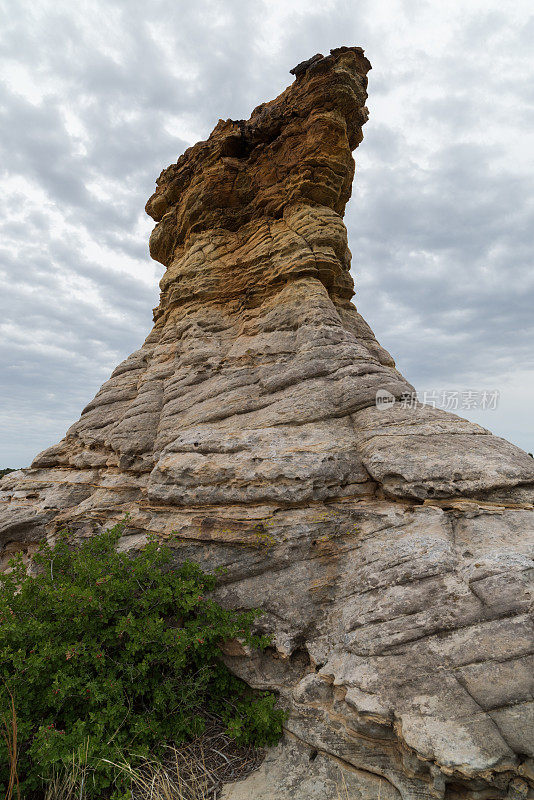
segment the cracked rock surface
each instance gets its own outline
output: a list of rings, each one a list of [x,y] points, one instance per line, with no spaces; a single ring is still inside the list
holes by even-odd
[[[138,548],[149,530],[172,542],[177,560],[194,559],[206,569],[228,568],[217,593],[231,607],[262,607],[266,613],[259,623],[272,637],[272,646],[262,655],[246,653],[236,641],[225,646],[225,660],[252,685],[277,690],[290,713],[286,736],[257,773],[226,790],[226,800],[297,800],[349,798],[519,798],[534,797],[533,617],[534,461],[527,454],[477,425],[428,406],[376,405],[377,392],[385,390],[398,401],[413,390],[352,304],[351,256],[342,217],[355,173],[351,152],[362,140],[369,63],[360,48],[350,47],[315,56],[294,69],[295,80],[277,99],[256,107],[248,121],[220,120],[208,140],[192,147],[162,173],[146,209],[157,223],[150,239],[151,255],[166,267],[153,328],[142,347],[119,365],[60,443],[38,455],[30,468],[7,475],[1,483],[0,536],[4,559],[67,526],[83,538],[130,514],[122,546]]]

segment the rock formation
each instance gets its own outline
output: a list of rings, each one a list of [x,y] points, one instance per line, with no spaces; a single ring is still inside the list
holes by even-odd
[[[7,555],[67,526],[83,537],[130,514],[124,546],[139,546],[148,530],[171,540],[178,559],[193,558],[207,568],[228,567],[218,596],[233,607],[263,607],[261,626],[272,635],[272,647],[262,656],[246,653],[236,641],[224,653],[233,669],[254,685],[276,689],[291,713],[285,738],[254,776],[226,790],[228,800],[334,799],[347,786],[351,798],[525,798],[534,782],[532,675],[534,643],[528,583],[534,524],[534,462],[527,454],[476,425],[428,406],[404,407],[401,398],[413,391],[350,301],[354,293],[343,213],[351,192],[354,167],[351,152],[362,140],[369,63],[360,48],[349,47],[318,55],[292,70],[296,80],[279,97],[256,108],[248,121],[220,120],[208,140],[194,145],[162,173],[146,209],[157,223],[150,240],[151,255],[166,267],[153,329],[140,349],[119,365],[60,443],[37,456],[31,468],[3,478],[0,533]],[[376,395],[385,390],[398,402],[377,408]]]

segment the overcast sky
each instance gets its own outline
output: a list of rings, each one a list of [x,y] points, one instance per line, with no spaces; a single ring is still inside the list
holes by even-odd
[[[373,66],[369,81],[370,120],[356,154],[356,180],[346,217],[357,289],[355,303],[407,378],[421,390],[500,390],[498,410],[459,412],[532,452],[534,448],[534,270],[531,263],[534,228],[534,23],[531,0],[319,0],[121,0],[46,0],[0,0],[0,466],[26,466],[37,452],[59,440],[118,362],[140,346],[149,331],[163,267],[149,259],[147,243],[152,224],[143,207],[162,168],[175,161],[187,146],[208,136],[219,118],[246,118],[257,104],[275,97],[291,80],[288,70],[301,60],[341,45],[362,45]]]

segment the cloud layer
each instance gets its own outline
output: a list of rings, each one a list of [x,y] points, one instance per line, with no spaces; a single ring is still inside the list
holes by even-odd
[[[357,289],[356,304],[412,383],[422,389],[498,389],[502,393],[498,411],[461,412],[530,451],[534,449],[533,397],[534,392],[533,147],[534,93],[532,89],[534,21],[527,0],[517,0],[512,13],[495,0],[440,3],[435,0],[332,0],[320,3],[223,0],[128,2],[94,0],[82,4],[21,0],[15,5],[1,4],[0,84],[0,288],[0,466],[28,465],[35,453],[58,440],[120,359],[139,346],[151,327],[150,309],[157,303],[157,283],[163,269],[148,258],[147,244],[151,223],[142,210],[160,171],[196,140],[207,136],[219,117],[246,118],[255,105],[278,94],[291,80],[287,70],[303,59],[341,44],[361,44],[372,62],[369,105],[371,117],[356,155],[357,169],[353,197],[346,214]]]

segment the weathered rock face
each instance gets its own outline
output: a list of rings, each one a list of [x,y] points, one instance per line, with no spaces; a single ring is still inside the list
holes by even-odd
[[[529,588],[534,530],[534,462],[527,454],[476,425],[426,406],[376,408],[376,391],[385,390],[398,399],[413,391],[351,303],[350,253],[342,217],[353,179],[352,151],[363,138],[368,62],[360,48],[342,48],[298,66],[294,83],[275,100],[257,107],[248,121],[220,121],[207,141],[192,147],[161,175],[146,210],[158,222],[150,239],[152,256],[166,266],[154,327],[142,348],[120,365],[60,443],[37,456],[31,468],[8,476],[1,484],[0,537],[8,555],[67,525],[82,537],[130,513],[125,545],[135,547],[149,530],[172,539],[178,559],[193,558],[209,569],[224,563],[228,570],[218,594],[228,605],[266,609],[261,624],[273,637],[273,647],[261,656],[246,654],[235,644],[225,655],[234,670],[254,685],[278,689],[291,712],[286,739],[254,776],[227,791],[228,800],[343,797],[384,798],[526,797],[534,775],[532,671],[534,644]]]

